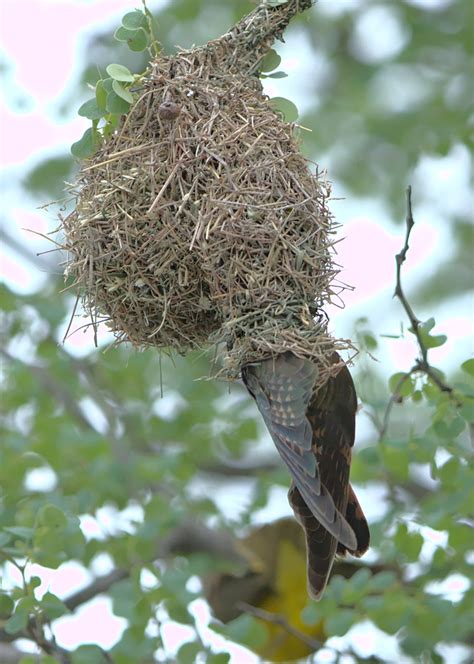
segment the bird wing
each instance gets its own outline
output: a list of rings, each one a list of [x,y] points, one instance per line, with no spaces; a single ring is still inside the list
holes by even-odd
[[[349,551],[350,554],[357,557],[361,557],[366,552],[369,547],[370,541],[370,533],[367,521],[356,495],[351,485],[349,485],[349,491],[345,517],[348,522],[351,526],[357,538],[357,549]],[[339,541],[337,548],[337,554],[344,555],[348,550]]]
[[[307,414],[318,372],[317,366],[311,361],[299,358],[289,351],[273,358],[244,366],[242,370],[242,376],[247,388],[255,400],[280,455],[287,465],[300,495],[312,514],[331,535],[344,546],[351,550],[356,549],[357,541],[354,532],[344,517],[345,503],[341,512],[336,506],[330,492],[322,481],[314,448],[315,438],[313,423],[308,419]]]
[[[305,531],[308,557],[308,584],[311,595],[317,599],[321,597],[328,580],[336,553],[345,554],[348,550],[351,554],[361,556],[369,546],[369,532],[367,523],[349,482],[352,447],[355,439],[355,422],[357,406],[356,392],[349,370],[344,365],[337,374],[329,379],[313,396],[308,406],[307,417],[313,431],[313,450],[316,457],[322,483],[334,501],[336,509],[345,516],[345,521],[349,523],[356,540],[356,544],[348,547],[345,543],[335,537],[315,518],[308,506],[304,497],[295,485],[290,489],[289,499],[297,518]],[[339,362],[340,358],[336,353],[333,358],[333,362]]]

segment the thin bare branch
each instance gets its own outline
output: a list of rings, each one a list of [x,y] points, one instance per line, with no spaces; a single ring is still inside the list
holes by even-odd
[[[280,626],[291,635],[298,639],[310,647],[314,651],[319,650],[323,645],[323,643],[311,637],[290,625],[284,616],[280,614],[276,614],[251,605],[245,602],[239,602],[237,607],[244,612],[264,621]]]
[[[421,372],[428,376],[431,380],[441,391],[452,394],[454,389],[443,381],[436,370],[430,364],[428,360],[428,350],[420,330],[421,322],[416,315],[404,292],[402,285],[401,272],[409,250],[410,235],[415,224],[412,207],[412,188],[408,186],[406,192],[406,229],[404,245],[399,253],[395,255],[396,265],[396,285],[394,294],[400,301],[410,322],[412,331],[416,338],[420,354],[412,368],[401,377],[394,390],[387,405],[379,433],[379,441],[383,439],[387,431],[392,407],[400,398],[400,393],[403,385],[414,373]]]
[[[396,255],[396,286],[394,295],[398,297],[410,321],[413,332],[417,340],[421,357],[417,359],[412,371],[420,371],[428,375],[441,391],[452,393],[453,389],[441,379],[434,369],[429,363],[428,358],[428,350],[420,332],[421,321],[417,317],[406,297],[403,290],[401,282],[401,269],[408,253],[410,235],[414,225],[414,221],[412,209],[411,186],[408,186],[406,201],[407,206],[405,243],[400,253]]]
[[[381,427],[379,431],[379,442],[383,439],[388,429],[391,411],[394,404],[400,402],[400,392],[404,384],[411,376],[414,370],[413,368],[408,372],[402,375],[397,384],[390,398],[385,410]]]

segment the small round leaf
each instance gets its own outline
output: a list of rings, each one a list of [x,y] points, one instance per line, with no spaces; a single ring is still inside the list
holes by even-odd
[[[37,516],[37,524],[41,526],[46,526],[54,530],[62,530],[66,528],[67,524],[67,517],[61,509],[52,504],[47,504],[40,509]]]
[[[23,611],[16,611],[7,621],[4,626],[5,632],[9,634],[15,634],[22,631],[26,628],[28,621],[28,613]]]
[[[121,84],[118,80],[113,80],[112,86],[113,90],[117,95],[130,104],[133,102],[133,96],[130,91],[123,86]]]
[[[96,101],[97,105],[101,110],[106,111],[106,100],[107,92],[105,88],[104,82],[101,78],[96,84]]]
[[[260,64],[260,72],[268,72],[272,71],[278,67],[281,62],[281,58],[274,49],[270,49],[266,55],[265,55]]]
[[[114,34],[114,38],[118,41],[124,42],[128,42],[129,39],[133,39],[135,35],[136,30],[129,30],[121,26],[116,30]]]
[[[114,91],[107,95],[107,103],[106,101],[107,110],[111,113],[120,115],[128,112],[130,105],[129,103],[119,96]]]
[[[116,81],[127,82],[134,82],[134,77],[128,68],[122,65],[118,64],[111,64],[106,67],[106,70],[110,77]]]
[[[12,614],[14,609],[14,602],[10,596],[2,593],[0,596],[0,620],[5,620],[9,618]]]
[[[271,104],[276,110],[281,112],[287,122],[295,122],[298,117],[298,110],[295,104],[289,100],[285,98],[281,97],[276,97],[269,100]]]
[[[84,159],[90,157],[95,150],[96,145],[96,141],[95,134],[92,128],[88,128],[85,132],[80,140],[74,143],[71,147],[71,153],[76,157],[80,159]]]
[[[278,72],[268,74],[267,77],[268,78],[279,79],[287,77],[288,75],[286,72],[282,71],[276,71]]]
[[[81,117],[85,117],[92,120],[100,119],[104,115],[104,111],[98,105],[96,99],[91,99],[82,104],[78,111],[78,113]]]
[[[461,366],[461,369],[465,372],[474,377],[474,357],[473,359],[469,359],[464,362]]]
[[[127,42],[129,49],[135,52],[139,52],[145,50],[148,44],[148,37],[146,32],[141,28],[134,32],[133,37],[127,38]]]
[[[136,30],[140,28],[147,30],[148,26],[147,18],[144,13],[140,10],[137,9],[124,15],[122,19],[122,25],[127,29],[132,30]]]

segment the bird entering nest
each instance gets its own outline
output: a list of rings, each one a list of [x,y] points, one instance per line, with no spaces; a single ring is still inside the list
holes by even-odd
[[[313,361],[299,358],[291,352],[286,352],[273,358],[244,366],[242,370],[242,378],[248,390],[255,400],[278,451],[290,471],[293,480],[289,493],[289,500],[296,517],[306,533],[308,585],[311,596],[319,600],[327,583],[336,553],[343,555],[347,552],[358,557],[364,554],[369,545],[369,532],[366,520],[349,481],[352,447],[354,443],[357,400],[354,384],[347,368],[336,352],[332,356],[332,363],[340,367],[338,373],[316,389],[319,368]]]

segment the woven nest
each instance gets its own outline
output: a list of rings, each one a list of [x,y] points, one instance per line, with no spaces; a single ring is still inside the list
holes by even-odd
[[[330,283],[336,271],[332,262],[331,240],[332,222],[326,204],[329,193],[328,183],[312,170],[299,150],[294,130],[270,104],[256,75],[260,60],[294,13],[311,2],[291,2],[275,8],[260,7],[223,37],[202,47],[152,61],[141,93],[115,134],[83,165],[78,178],[75,210],[63,222],[70,259],[67,271],[79,288],[85,310],[93,322],[104,318],[118,341],[128,341],[139,347],[173,348],[181,353],[213,343],[226,342],[225,374],[234,379],[243,363],[290,349],[297,354],[319,360],[323,365],[336,345],[327,333],[320,312],[331,293]]]

